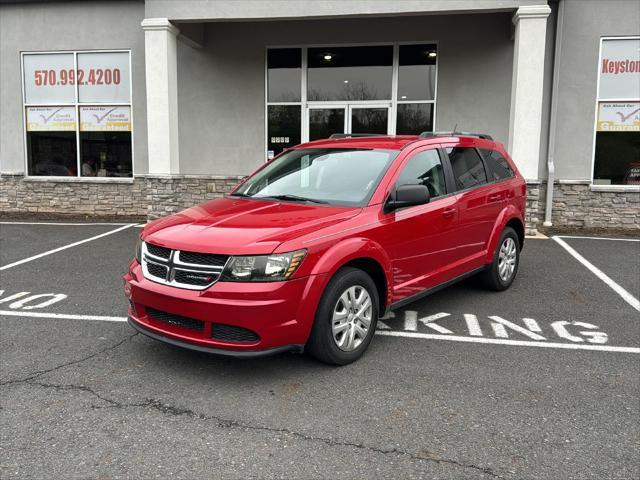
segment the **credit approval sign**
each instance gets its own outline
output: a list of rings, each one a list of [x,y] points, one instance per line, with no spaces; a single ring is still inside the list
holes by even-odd
[[[80,131],[131,131],[131,108],[128,106],[80,106]]]

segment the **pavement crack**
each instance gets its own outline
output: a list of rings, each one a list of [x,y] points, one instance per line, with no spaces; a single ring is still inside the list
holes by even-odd
[[[397,448],[382,448],[361,443],[338,440],[331,438],[310,435],[285,428],[279,428],[260,425],[255,425],[213,415],[198,413],[191,409],[168,404],[156,399],[146,399],[142,402],[132,403],[125,403],[103,396],[91,388],[84,385],[54,384],[38,382],[28,379],[27,384],[44,388],[51,388],[61,392],[74,390],[88,393],[108,405],[103,406],[91,405],[94,410],[110,408],[122,409],[133,408],[144,408],[154,410],[166,415],[178,417],[183,416],[194,419],[215,422],[219,428],[234,429],[242,429],[254,431],[276,433],[288,435],[305,441],[320,442],[332,447],[349,447],[383,455],[393,455],[399,457],[406,457],[419,462],[425,461],[454,466],[465,469],[471,469],[494,478],[504,479],[490,468],[439,457],[427,452],[414,453]]]
[[[84,357],[49,368],[50,369],[38,370],[30,373],[25,377],[20,379],[16,379],[0,382],[0,386],[3,386],[16,384],[27,383],[41,376],[64,368],[82,363],[109,351],[113,350],[117,348],[139,334],[137,331],[116,343]]]

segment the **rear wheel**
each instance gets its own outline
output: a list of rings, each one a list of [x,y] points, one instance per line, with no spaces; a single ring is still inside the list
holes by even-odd
[[[515,230],[510,227],[506,227],[503,232],[498,242],[493,262],[483,274],[483,280],[485,285],[492,290],[499,291],[505,290],[510,287],[514,280],[518,270],[520,254],[520,245],[519,238]]]
[[[372,279],[364,272],[358,269],[347,267],[338,271],[328,284],[318,307],[312,331],[306,348],[311,355],[322,362],[338,365],[345,365],[358,359],[367,348],[374,334],[378,318],[378,295],[376,287]]]

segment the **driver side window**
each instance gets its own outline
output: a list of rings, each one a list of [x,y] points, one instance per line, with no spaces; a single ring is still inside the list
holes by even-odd
[[[426,186],[429,190],[431,198],[435,198],[446,194],[446,188],[445,177],[443,167],[437,150],[433,149],[420,152],[413,156],[403,168],[396,182],[397,187],[403,185],[409,184]]]

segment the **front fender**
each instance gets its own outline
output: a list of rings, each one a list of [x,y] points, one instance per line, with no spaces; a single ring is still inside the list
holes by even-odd
[[[332,246],[322,254],[321,258],[316,262],[311,273],[317,275],[326,274],[326,284],[330,280],[333,275],[342,267],[352,261],[358,259],[372,259],[380,265],[385,275],[387,286],[392,286],[392,276],[391,261],[385,250],[376,242],[368,238],[357,237],[344,240]],[[386,305],[390,304],[391,300],[391,288],[387,288],[387,294]]]
[[[521,213],[514,205],[507,205],[499,214],[493,227],[487,247],[485,260],[484,264],[489,264],[493,262],[496,248],[501,234],[508,222],[513,219],[516,219],[522,223]]]

